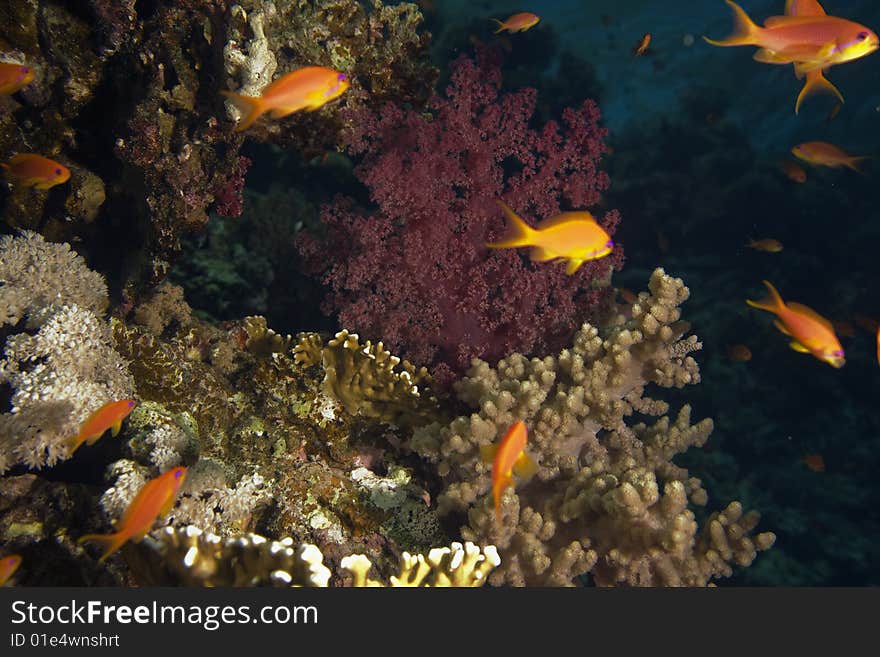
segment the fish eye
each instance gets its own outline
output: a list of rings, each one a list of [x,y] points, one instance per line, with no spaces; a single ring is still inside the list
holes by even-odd
[[[56,168],[58,169],[55,169],[55,174],[57,175],[61,175],[62,171],[60,168]]]
[[[857,39],[860,40],[864,40],[868,39],[869,35],[870,34],[866,31],[862,31],[857,34]]]
[[[341,72],[338,76],[338,81],[343,82],[344,82],[348,81],[348,77],[346,74],[342,73]]]
[[[177,470],[174,475],[175,479],[179,479],[183,474],[183,470]]]
[[[608,240],[607,244],[606,242],[606,247],[608,248],[612,248],[614,247],[614,243],[613,240]]]

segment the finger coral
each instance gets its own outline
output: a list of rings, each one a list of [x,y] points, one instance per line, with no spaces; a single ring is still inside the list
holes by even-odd
[[[597,166],[605,150],[597,105],[590,100],[562,114],[562,126],[552,121],[537,130],[531,126],[538,94],[532,88],[502,95],[500,65],[490,52],[482,52],[477,62],[461,57],[452,66],[452,80],[444,96],[431,99],[428,113],[389,102],[380,112],[365,109],[348,114],[350,153],[364,156],[354,173],[366,185],[378,209],[372,213],[355,208],[351,199],[341,198],[321,211],[326,237],[303,235],[298,239],[308,269],[331,286],[324,311],[338,313],[339,322],[364,336],[381,337],[392,351],[426,366],[444,383],[465,370],[473,356],[493,361],[515,350],[530,352],[569,339],[578,325],[598,311],[610,271],[623,262],[620,247],[611,256],[587,264],[572,277],[558,263],[531,263],[514,251],[489,252],[484,245],[499,238],[504,223],[495,201],[500,198],[534,221],[546,219],[565,209],[586,209],[598,203],[610,180]],[[598,218],[603,227],[612,234],[620,216],[613,210]]]
[[[475,411],[444,425],[437,423],[415,430],[411,447],[435,463],[448,485],[438,499],[440,511],[466,513],[468,522],[461,534],[467,540],[497,544],[504,563],[490,576],[493,583],[519,585],[571,585],[587,573],[595,585],[705,585],[732,572],[731,564],[749,565],[758,551],[773,545],[773,533],[751,535],[759,516],[755,513],[743,514],[738,502],[709,517],[700,533],[690,504],[705,506],[708,497],[699,480],[674,463],[672,458],[690,448],[703,446],[713,428],[711,419],[691,424],[689,407],[685,405],[671,421],[667,403],[644,396],[646,384],[678,388],[700,381],[697,363],[689,354],[701,347],[695,336],[684,337],[688,325],[680,321],[679,306],[690,294],[682,282],[657,269],[651,276],[648,293],[641,293],[632,307],[632,320],[602,330],[585,323],[575,336],[573,346],[552,357],[528,359],[517,353],[502,359],[496,368],[476,359],[464,379],[455,385],[456,394]],[[539,465],[536,478],[507,491],[502,502],[503,521],[499,526],[492,508],[490,466],[480,459],[480,447],[494,443],[518,419],[524,420],[529,430],[528,453]],[[635,414],[660,417],[652,423],[625,421]]]

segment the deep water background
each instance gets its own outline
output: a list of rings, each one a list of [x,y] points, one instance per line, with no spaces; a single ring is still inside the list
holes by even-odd
[[[480,41],[502,40],[507,50],[505,85],[536,85],[545,117],[588,96],[599,102],[613,151],[605,163],[613,183],[603,205],[621,210],[623,218],[616,240],[624,245],[627,261],[613,284],[639,291],[656,265],[685,280],[692,292],[683,313],[705,346],[698,355],[703,383],[665,396],[674,404],[691,403],[695,418],[713,417],[716,429],[705,447],[678,460],[704,481],[712,511],[734,498],[763,515],[759,529],[777,533],[776,546],[727,582],[754,585],[880,585],[880,483],[880,426],[876,401],[880,396],[880,376],[874,336],[856,323],[857,317],[880,318],[880,217],[877,212],[880,164],[870,161],[863,176],[849,170],[807,169],[808,181],[799,185],[782,174],[778,165],[794,144],[810,140],[828,140],[854,154],[880,156],[880,53],[833,69],[827,75],[847,100],[834,119],[827,118],[836,101],[824,95],[808,99],[797,116],[793,106],[801,85],[789,66],[770,66],[752,61],[753,47],[715,48],[702,41],[702,34],[721,39],[731,31],[731,12],[722,1],[584,1],[524,3],[422,2],[434,40],[433,56],[444,81],[448,62]],[[316,206],[339,192],[363,198],[346,157],[303,158],[261,146],[245,146],[254,164],[248,174],[245,212],[240,219],[212,220],[206,233],[193,240],[171,276],[186,287],[188,300],[206,315],[221,320],[262,313],[279,332],[336,328],[319,310],[320,286],[299,273],[290,235],[316,224]],[[787,347],[787,339],[773,327],[771,314],[746,307],[744,299],[764,297],[763,278],[772,282],[787,301],[803,302],[828,318],[854,325],[854,336],[842,338],[848,362],[840,371]],[[825,10],[880,30],[880,2],[828,0]],[[489,19],[524,10],[539,12],[543,22],[525,34],[495,37]],[[741,3],[756,22],[783,11],[783,1],[752,0]],[[749,238],[775,237],[786,246],[781,253],[764,253],[744,247]],[[630,51],[645,32],[653,34],[649,56],[634,58]],[[731,360],[727,347],[745,343],[753,354],[748,363]],[[804,457],[819,454],[825,462],[824,473],[808,469]]]

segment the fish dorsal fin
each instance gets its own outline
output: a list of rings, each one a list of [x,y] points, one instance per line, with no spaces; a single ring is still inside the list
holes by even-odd
[[[817,0],[786,0],[785,10],[784,13],[788,16],[825,16],[826,12]]]
[[[829,320],[823,317],[810,308],[802,304],[795,302],[789,302],[787,305],[789,309],[802,315],[806,316],[819,323],[831,332],[834,330]]]
[[[542,230],[573,222],[582,222],[587,221],[592,223],[596,223],[595,219],[589,212],[583,211],[575,211],[573,212],[564,212],[549,218],[543,220],[537,224],[536,229]]]
[[[799,14],[795,15],[781,15],[768,17],[764,22],[764,28],[773,28],[814,23],[821,20],[826,16],[823,14]]]

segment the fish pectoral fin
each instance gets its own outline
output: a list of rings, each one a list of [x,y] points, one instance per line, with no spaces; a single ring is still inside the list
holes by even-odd
[[[571,275],[575,273],[581,266],[585,261],[578,259],[569,260],[566,269],[566,274]]]
[[[789,344],[790,348],[800,353],[811,353],[809,349],[796,340],[792,340]]]
[[[788,336],[791,336],[791,334],[785,326],[780,320],[774,320],[774,325],[779,331]]]
[[[526,481],[532,478],[536,474],[538,467],[536,463],[524,452],[522,452],[513,465],[513,472],[518,477]]]
[[[560,256],[543,247],[536,246],[532,248],[530,255],[530,260],[534,262],[544,262],[556,259]]]
[[[159,511],[157,518],[167,515],[173,507],[176,501],[176,495],[171,494],[168,499],[162,506]]]
[[[270,111],[270,117],[275,119],[287,116],[295,112],[308,107],[305,105],[296,105],[298,106],[280,107],[275,108]]]
[[[497,445],[487,444],[489,445],[480,445],[480,452],[481,460],[487,463],[491,463],[494,459],[497,452]]]
[[[778,51],[774,51],[764,48],[762,48],[755,52],[753,56],[754,60],[762,63],[777,64],[786,64],[793,63],[795,60]]]
[[[111,433],[112,437],[116,437],[121,430],[122,420],[118,420],[111,425]]]

